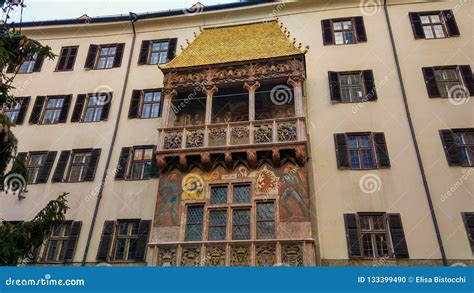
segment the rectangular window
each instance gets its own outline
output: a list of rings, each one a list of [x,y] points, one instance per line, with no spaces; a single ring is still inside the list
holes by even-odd
[[[113,67],[116,53],[117,51],[117,45],[113,45],[111,46],[101,46],[99,49],[99,54],[96,67],[98,69],[108,69]]]
[[[141,114],[141,118],[156,118],[160,116],[161,98],[161,91],[150,91],[148,92],[144,92],[143,96]]]
[[[26,59],[21,65],[18,71],[18,73],[22,74],[31,73],[34,71],[35,64],[38,58],[38,53],[35,53],[35,54],[27,56]]]
[[[425,14],[420,15],[420,19],[421,23],[424,33],[426,39],[443,38],[447,37],[446,28],[441,13],[437,13],[435,14]]]
[[[454,137],[455,143],[457,148],[460,161],[462,166],[474,166],[474,131],[468,131],[466,132],[454,132]]]
[[[118,229],[116,237],[114,260],[134,260],[135,256],[138,238],[138,231],[139,223],[140,222],[136,221],[131,222],[118,222]]]
[[[133,155],[131,165],[131,174],[130,179],[135,180],[149,179],[152,165],[153,155],[153,148],[134,148],[133,151]]]
[[[15,124],[19,115],[21,108],[21,103],[19,100],[9,107],[6,107],[3,111],[4,114],[9,118],[11,122]]]
[[[375,164],[374,153],[372,144],[372,140],[369,134],[365,135],[347,135],[348,146],[350,159],[350,165],[351,169],[372,169],[376,167]]]
[[[47,243],[45,250],[45,254],[44,260],[54,262],[64,261],[65,256],[67,248],[67,243],[70,235],[71,223],[65,223],[53,229]]]
[[[383,215],[360,215],[359,218],[360,232],[360,236],[362,247],[363,257],[377,258],[378,257],[389,257],[388,238],[387,240],[388,231],[385,216]]]
[[[150,42],[150,51],[149,64],[155,65],[158,64],[162,64],[166,63],[167,59],[169,45],[169,41],[167,40],[165,41],[156,41]]]
[[[203,222],[204,210],[204,205],[198,206],[188,206],[187,211],[187,219],[185,235],[185,241],[202,241]]]
[[[85,181],[85,178],[87,170],[91,157],[91,152],[76,152],[78,153],[73,153],[69,175],[69,182],[81,182]]]
[[[29,155],[27,166],[28,182],[28,184],[32,184],[37,183],[38,177],[38,175],[40,171],[44,166],[46,160],[47,154],[45,153],[33,153]]]
[[[228,191],[228,187],[226,186],[212,186],[211,189],[211,196],[210,201],[211,205],[224,204],[228,203],[227,202]]]
[[[56,71],[66,71],[73,70],[74,65],[76,58],[78,50],[78,46],[73,46],[75,47],[62,47],[60,55],[56,69]]]
[[[87,102],[85,109],[83,122],[96,122],[101,121],[102,113],[105,103],[105,102],[109,100],[108,98],[108,94],[96,94],[88,97]]]
[[[250,209],[233,209],[232,211],[233,215],[232,224],[232,239],[235,240],[243,240],[250,239]]]
[[[332,27],[334,35],[335,44],[337,45],[350,44],[354,44],[355,42],[354,33],[354,29],[353,20],[351,19],[344,19],[346,20],[342,20],[332,21]]]
[[[453,98],[453,94],[455,94],[459,89],[464,88],[463,86],[462,79],[459,73],[457,68],[451,68],[447,69],[434,69],[435,78],[439,92],[441,97],[449,98]]]
[[[257,239],[275,239],[275,207],[273,202],[261,202],[257,204],[257,220],[256,218],[257,226]]]
[[[53,124],[58,123],[63,105],[64,101],[64,97],[59,97],[49,98],[48,96],[42,122],[44,124]]]
[[[364,87],[363,78],[361,73],[344,73],[339,75],[340,86],[341,92],[341,102],[362,102],[365,95],[364,92]]]
[[[211,210],[209,213],[209,237],[208,235],[209,240],[224,240],[226,239],[227,227],[227,210]]]
[[[249,203],[251,199],[251,186],[248,184],[244,185],[237,185],[233,186],[233,203],[236,204],[245,203]]]

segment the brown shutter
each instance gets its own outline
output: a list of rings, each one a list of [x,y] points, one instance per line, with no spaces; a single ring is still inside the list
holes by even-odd
[[[88,69],[93,69],[97,53],[98,53],[99,46],[97,45],[91,44],[89,48],[88,53],[86,59],[85,65],[84,67]]]
[[[465,84],[470,96],[474,96],[474,80],[472,71],[470,66],[468,65],[461,65],[463,66],[459,66],[461,74],[462,74]]]
[[[471,248],[471,249],[474,254],[474,213],[462,213],[463,220],[465,225],[466,231]]]
[[[138,237],[136,249],[135,254],[135,259],[138,260],[144,260],[145,258],[147,247],[150,230],[151,224],[151,220],[141,220],[139,224],[138,233]]]
[[[44,57],[40,55],[41,56],[38,56],[36,60],[33,68],[33,72],[40,72],[42,65],[43,65]]]
[[[452,10],[446,10],[442,12],[445,20],[449,36],[460,36],[460,32],[455,19],[454,14]]]
[[[158,167],[155,155],[155,151],[153,154],[150,175],[151,178],[158,178],[160,173],[160,171]]]
[[[101,152],[101,149],[96,149],[92,150],[90,159],[85,176],[84,180],[87,181],[93,181],[94,179],[96,170],[100,156]]]
[[[56,151],[52,151],[47,153],[46,159],[44,164],[42,168],[40,169],[38,173],[37,182],[35,183],[47,183],[50,173],[57,153]]]
[[[109,254],[110,248],[112,244],[114,233],[115,226],[116,222],[114,221],[105,221],[100,242],[96,259],[102,261],[107,261],[109,257]]]
[[[390,167],[390,162],[387,147],[385,138],[384,133],[375,133],[373,134],[374,138],[374,142],[376,151],[378,166],[378,167],[382,168],[386,168]]]
[[[72,95],[68,95],[64,96],[64,101],[61,110],[60,115],[58,121],[58,123],[64,123],[67,121],[67,117],[69,112],[70,105],[72,97]]]
[[[19,125],[23,124],[26,113],[27,112],[30,100],[30,97],[23,97],[20,102],[21,104],[21,106],[16,120],[15,124]]]
[[[363,17],[355,17],[354,20],[355,24],[355,28],[357,40],[357,42],[367,42],[367,37],[364,22]]]
[[[434,68],[430,67],[424,67],[422,69],[428,94],[429,98],[439,98],[441,95],[438,88],[436,78],[435,80]]]
[[[400,214],[388,214],[388,220],[389,224],[390,232],[395,258],[409,258],[409,254],[402,224]]]
[[[329,20],[322,20],[321,22],[323,38],[323,44],[326,45],[332,45],[333,43],[333,35],[331,25],[331,20],[327,19]]]
[[[84,94],[80,94],[78,95],[77,96],[75,106],[73,110],[73,113],[71,118],[71,122],[79,122],[81,118],[83,109],[85,103],[86,95]]]
[[[332,102],[341,102],[341,94],[340,89],[339,76],[337,72],[333,72],[331,70],[328,74],[329,84],[331,99]]]
[[[138,113],[140,101],[141,93],[143,91],[139,90],[133,90],[132,95],[129,111],[128,116],[130,119],[138,118]]]
[[[81,221],[74,221],[73,223],[72,221],[70,233],[67,242],[66,251],[65,253],[64,262],[72,262],[74,257],[75,252],[77,245],[78,240],[81,229],[82,223]]]
[[[409,13],[409,16],[411,23],[415,39],[421,39],[425,38],[424,30],[423,29],[420,18],[419,13]]]
[[[131,149],[130,147],[123,147],[120,154],[119,161],[118,163],[116,172],[115,177],[116,180],[121,180],[125,179],[126,174],[126,170]]]
[[[349,162],[347,149],[346,136],[344,133],[338,133],[334,135],[336,149],[337,165],[339,169],[345,169],[349,168]]]
[[[344,218],[346,233],[346,237],[347,241],[349,258],[358,258],[362,257],[359,238],[357,222],[357,218],[356,214],[344,214]]]
[[[141,65],[147,64],[149,47],[151,42],[149,41],[142,41],[139,58],[138,60],[138,64]]]
[[[119,67],[121,66],[122,58],[123,60],[124,46],[126,44],[122,43],[119,43],[121,44],[117,44],[116,49],[115,57],[114,60],[113,67]]]
[[[454,133],[450,130],[440,130],[440,134],[445,153],[448,163],[449,166],[461,166],[462,164],[459,155],[458,147],[457,146],[454,139]]]
[[[71,154],[71,151],[66,150],[61,152],[52,178],[52,182],[62,182],[63,180],[65,171]]]
[[[107,98],[107,102],[108,103],[104,104],[101,115],[101,119],[99,120],[103,121],[107,120],[109,115],[111,103],[112,103],[113,93],[111,92],[107,93],[106,94]]]
[[[72,70],[74,67],[75,62],[77,55],[78,47],[74,47],[69,49],[70,50],[69,59],[67,61],[66,68],[64,69],[68,70]]]
[[[372,70],[365,70],[362,72],[364,79],[366,92],[367,94],[365,98],[365,100],[369,101],[373,101],[377,100],[377,95],[374,77],[373,72]]]
[[[44,96],[37,96],[31,113],[30,115],[29,122],[31,124],[35,124],[39,123],[40,118],[44,104],[46,97]]]
[[[65,65],[67,60],[67,56],[69,51],[69,48],[62,48],[61,53],[61,55],[58,62],[57,69],[58,70],[60,71],[65,70]]]
[[[167,55],[167,60],[168,62],[174,59],[176,53],[177,39],[178,38],[173,38],[169,40],[169,43]]]

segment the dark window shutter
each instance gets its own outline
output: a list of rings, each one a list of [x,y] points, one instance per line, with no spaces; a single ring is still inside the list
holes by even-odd
[[[455,19],[454,14],[452,10],[446,10],[442,12],[445,20],[449,36],[460,36],[460,32]]]
[[[102,261],[106,261],[108,260],[110,248],[113,240],[114,231],[115,227],[115,221],[105,221],[100,242],[96,259]]]
[[[152,158],[152,164],[150,173],[150,177],[153,178],[158,178],[160,173],[160,171],[158,167],[155,155],[155,152]]]
[[[472,252],[474,252],[474,213],[462,213],[463,218],[466,229],[466,231],[471,248]]]
[[[167,55],[167,61],[171,61],[175,56],[176,52],[177,40],[177,38],[173,38],[169,40],[169,43]]]
[[[79,122],[81,118],[83,109],[85,103],[86,95],[84,94],[80,94],[78,95],[77,96],[75,106],[73,110],[73,113],[71,118],[71,122]]]
[[[36,184],[37,183],[47,183],[54,162],[57,152],[55,151],[51,151],[53,152],[48,152],[46,158],[45,162],[43,166],[39,171]]]
[[[349,258],[358,258],[362,256],[361,253],[359,237],[358,232],[357,219],[356,214],[344,214],[344,220],[345,224],[346,234],[348,249]]]
[[[423,28],[421,22],[419,13],[409,13],[409,16],[411,23],[415,39],[420,39],[425,38],[425,36]]]
[[[374,76],[372,70],[366,70],[362,72],[363,74],[365,85],[366,92],[367,94],[365,100],[369,101],[373,101],[377,100],[377,94],[375,84]]]
[[[461,166],[461,160],[460,160],[458,148],[455,142],[454,137],[454,133],[450,130],[440,130],[440,134],[444,149],[448,163],[449,166]]]
[[[472,71],[470,66],[468,65],[461,65],[463,66],[459,66],[460,70],[461,73],[465,82],[465,85],[468,91],[470,96],[474,96],[474,80]]]
[[[44,96],[37,96],[31,113],[30,115],[29,122],[31,124],[35,124],[39,123],[40,118],[44,104],[46,97]]]
[[[349,160],[347,150],[346,135],[343,133],[339,133],[334,135],[336,148],[337,165],[339,169],[344,169],[349,168]]]
[[[378,167],[382,168],[386,168],[390,167],[390,162],[387,147],[385,138],[384,133],[374,133],[374,140],[377,158],[378,163]]]
[[[27,112],[30,100],[30,97],[23,97],[21,100],[21,106],[15,124],[19,125],[23,124],[26,113]]]
[[[395,258],[409,258],[409,255],[406,241],[402,224],[400,214],[388,214],[388,219],[393,248],[395,254]]]
[[[119,160],[115,177],[116,180],[121,180],[125,179],[126,174],[126,170],[131,149],[130,147],[122,147],[120,155]]]
[[[71,262],[73,259],[79,236],[81,230],[82,222],[80,221],[75,221],[71,223],[71,228],[67,243],[65,256],[64,258],[64,262]]]
[[[121,44],[117,44],[116,49],[115,57],[114,60],[113,67],[120,67],[122,62],[124,50],[124,43],[119,43]]]
[[[323,37],[323,44],[326,45],[332,45],[333,43],[333,35],[331,25],[331,20],[322,20],[321,22]]]
[[[71,151],[62,151],[60,154],[52,179],[52,182],[62,182],[63,180],[65,171],[70,157]]]
[[[135,254],[135,259],[138,260],[144,260],[145,258],[147,247],[148,241],[151,225],[151,220],[141,220],[139,224],[138,233],[138,237],[136,249]]]
[[[112,103],[113,93],[111,92],[107,93],[106,92],[107,99],[107,103],[104,104],[101,115],[101,119],[99,120],[103,121],[107,120],[109,115],[111,103]]]
[[[69,59],[67,61],[66,68],[64,69],[68,70],[72,70],[74,66],[77,55],[78,48],[76,47],[72,48],[70,48],[70,52]]]
[[[41,68],[43,64],[44,58],[43,56],[38,56],[36,60],[33,68],[33,72],[40,72]]]
[[[88,69],[93,69],[97,53],[98,53],[98,45],[95,45],[91,44],[89,48],[88,53],[86,59],[85,65],[84,67]]]
[[[96,149],[92,150],[90,159],[85,176],[84,180],[87,181],[93,181],[94,179],[96,170],[100,156],[101,152],[101,149]]]
[[[57,69],[57,70],[61,70],[60,71],[65,69],[65,65],[67,60],[67,55],[69,51],[69,48],[63,48],[61,51],[61,55],[58,62]]]
[[[69,112],[70,105],[72,97],[72,95],[66,95],[68,96],[64,96],[64,100],[60,114],[58,121],[60,123],[64,123],[67,121],[67,117]]]
[[[133,90],[132,95],[129,111],[128,116],[130,119],[138,118],[138,109],[140,102],[141,92],[143,91],[139,90]]]
[[[363,17],[356,17],[354,18],[355,24],[355,28],[357,40],[359,42],[367,42],[367,37],[364,22]]]
[[[328,74],[329,83],[331,99],[332,102],[340,102],[341,100],[341,96],[339,78],[338,74],[339,73],[330,71]]]
[[[138,63],[140,65],[148,64],[147,63],[148,57],[148,53],[151,41],[142,41],[139,58]]]
[[[441,96],[438,88],[434,73],[434,69],[431,67],[424,67],[422,69],[428,94],[429,98],[438,98]]]

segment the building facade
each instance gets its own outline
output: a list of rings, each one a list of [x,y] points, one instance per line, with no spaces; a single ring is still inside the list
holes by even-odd
[[[40,60],[33,56],[16,69],[15,94],[24,99],[4,111],[17,124],[13,130],[19,141],[19,154],[26,157],[28,166],[27,191],[21,199],[9,193],[0,198],[0,217],[7,221],[28,221],[50,200],[66,190],[70,207],[64,225],[57,228],[30,261],[36,265],[261,266],[366,265],[474,265],[474,107],[470,97],[474,94],[471,1],[380,1],[379,5],[365,5],[365,1],[320,1],[240,3],[150,14],[22,24],[22,30],[58,55],[55,60]]]

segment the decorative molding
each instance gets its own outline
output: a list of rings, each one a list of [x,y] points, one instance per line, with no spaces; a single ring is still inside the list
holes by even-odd
[[[249,91],[250,92],[255,92],[259,87],[260,89],[261,84],[257,81],[249,81],[245,82],[243,87]]]

